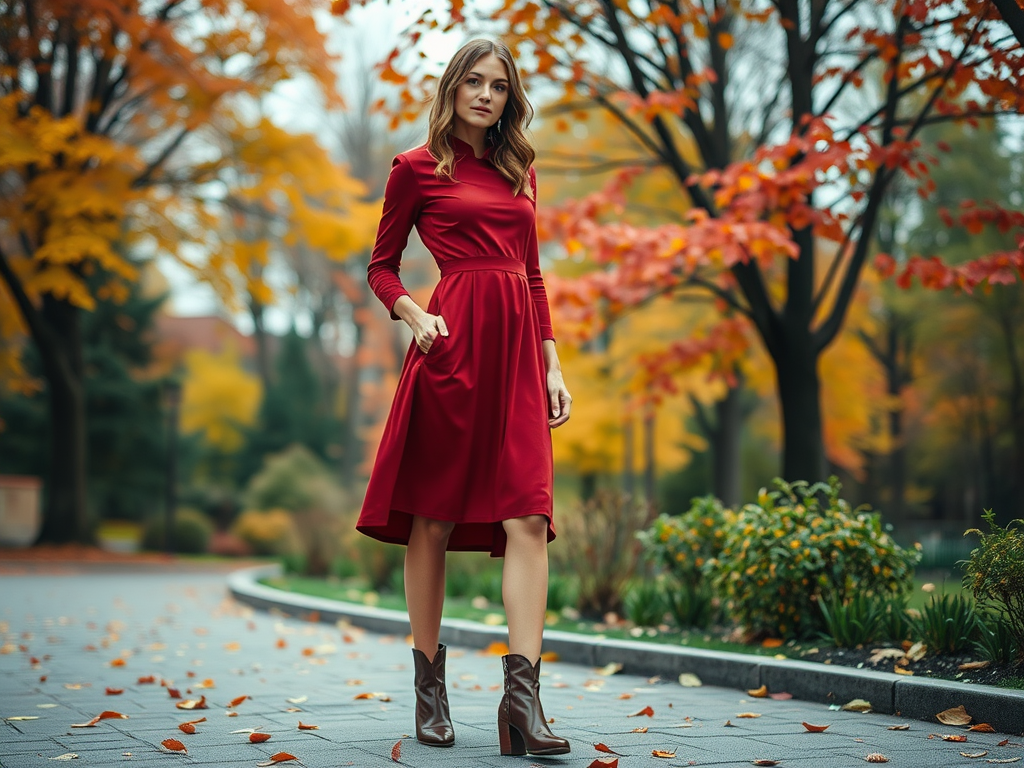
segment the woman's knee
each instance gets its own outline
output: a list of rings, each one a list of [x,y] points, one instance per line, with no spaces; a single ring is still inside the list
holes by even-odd
[[[442,541],[446,542],[454,528],[454,522],[426,518],[420,517],[416,517],[414,523],[421,534],[432,540],[440,542]]]
[[[523,517],[515,518],[503,521],[503,526],[508,537],[538,540],[546,544],[548,527],[548,518],[542,515],[531,515]]]

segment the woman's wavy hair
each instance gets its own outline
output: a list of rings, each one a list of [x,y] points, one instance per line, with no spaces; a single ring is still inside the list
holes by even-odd
[[[434,158],[438,160],[435,177],[453,180],[455,153],[448,139],[455,126],[455,91],[481,57],[494,53],[504,64],[508,73],[509,88],[507,101],[499,122],[487,130],[487,140],[491,147],[490,161],[511,183],[515,194],[523,192],[533,200],[533,191],[529,182],[529,170],[535,158],[535,151],[524,133],[535,112],[527,99],[519,72],[509,48],[503,42],[479,39],[467,43],[455,54],[442,75],[430,110],[427,147]]]

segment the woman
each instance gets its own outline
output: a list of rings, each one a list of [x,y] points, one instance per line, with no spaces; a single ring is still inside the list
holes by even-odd
[[[555,537],[552,519],[552,460],[550,431],[569,419],[571,398],[562,379],[538,257],[534,152],[523,132],[533,114],[510,50],[502,43],[476,39],[458,51],[442,75],[429,118],[428,143],[395,157],[386,189],[383,212],[368,272],[368,283],[395,320],[405,320],[414,334],[376,459],[356,529],[383,541],[406,544],[405,587],[414,644],[417,739],[426,744],[449,747],[454,741],[444,679],[445,647],[438,642],[444,594],[445,555],[447,550],[482,550],[503,558],[503,597],[509,629],[509,654],[503,657],[505,690],[497,718],[502,755],[552,755],[570,752],[568,742],[550,733],[539,700],[540,658],[548,579],[547,542]],[[425,311],[412,300],[399,279],[400,258],[413,224],[440,267],[442,277]]]

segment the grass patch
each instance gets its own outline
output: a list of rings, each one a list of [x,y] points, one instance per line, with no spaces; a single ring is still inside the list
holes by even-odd
[[[1011,689],[1024,690],[1024,676],[1016,676],[1010,677],[1004,679],[997,684],[997,687]]]

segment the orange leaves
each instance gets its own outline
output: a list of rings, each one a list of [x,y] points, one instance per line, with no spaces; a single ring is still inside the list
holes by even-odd
[[[391,750],[391,759],[395,762],[399,762],[401,758],[401,740],[398,740],[393,746]]]
[[[126,665],[126,660],[123,658],[116,658],[109,663],[111,667],[122,667]]]
[[[111,696],[120,695],[124,693],[124,688],[119,688],[105,687],[105,694]]]
[[[232,708],[236,707],[242,703],[246,700],[250,698],[248,695],[243,695],[235,698],[230,701],[227,705],[228,708]]]
[[[670,759],[675,757],[676,755],[675,751],[660,750],[652,750],[652,756],[656,758],[661,758]]]
[[[806,722],[801,723],[805,729],[809,732],[814,733],[820,733],[826,731],[831,725],[813,725]]]
[[[297,757],[289,753],[284,752],[280,752],[271,756],[269,760],[257,763],[257,768],[269,768],[283,762],[298,761]]]
[[[963,705],[948,709],[936,714],[936,719],[941,723],[946,725],[961,726],[969,724],[973,718],[967,712]]]
[[[654,710],[649,706],[645,706],[644,708],[638,711],[626,716],[629,717],[637,717],[641,716],[654,717]]]
[[[766,698],[768,695],[768,689],[766,685],[762,685],[760,688],[746,691],[748,695],[754,698]]]
[[[128,715],[127,715],[114,711],[104,711],[86,723],[78,724],[72,724],[71,727],[76,728],[95,727],[100,721],[108,719],[128,719]]]
[[[178,740],[169,738],[162,741],[160,746],[166,751],[183,754],[187,754],[188,750],[182,742]]]
[[[590,763],[586,768],[618,768],[618,758],[597,758]]]
[[[190,734],[195,734],[196,730],[195,725],[207,721],[206,716],[198,719],[179,724],[178,727],[183,733]]]
[[[603,743],[595,743],[594,746],[595,750],[604,753],[617,755],[622,756],[616,752]]]
[[[140,676],[137,680],[137,684],[154,684],[156,681],[156,677],[153,675],[146,676]]]
[[[503,656],[509,654],[509,649],[507,643],[497,641],[492,643],[481,653],[487,655]]]
[[[319,726],[317,725],[305,724],[299,721],[298,726],[298,730],[318,730]]]
[[[176,708],[184,710],[208,709],[206,702],[205,696],[201,696],[199,700],[184,700],[176,703]]]
[[[271,734],[259,732],[254,732],[249,735],[249,739],[250,743],[262,743],[267,741],[271,739]]]
[[[990,724],[986,723],[979,723],[969,727],[967,731],[990,733],[994,733],[995,729]]]

